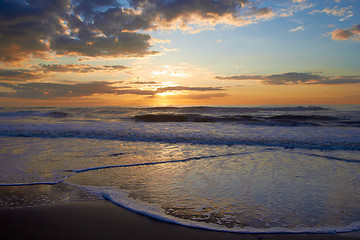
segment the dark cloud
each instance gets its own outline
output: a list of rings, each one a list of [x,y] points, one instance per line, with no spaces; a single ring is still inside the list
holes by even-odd
[[[35,80],[44,78],[48,76],[48,75],[42,72],[20,69],[11,69],[13,70],[0,69],[0,80],[9,81],[20,81]]]
[[[104,6],[114,8],[121,7],[121,4],[116,0],[74,0],[71,2],[75,5],[74,6],[73,10],[75,14],[88,18],[94,17]]]
[[[204,0],[175,0],[171,1],[157,0],[130,0],[131,5],[136,9],[144,9],[143,15],[152,20],[153,24],[168,24],[175,20],[181,19],[185,22],[190,20],[190,18],[195,16],[201,19],[215,20],[221,16],[227,15],[235,18],[239,16],[239,11],[247,1],[245,0],[228,0],[224,1]],[[154,19],[161,19],[161,21],[155,22]]]
[[[127,0],[130,7],[118,6],[112,1],[107,1],[110,3],[101,6],[109,6],[106,10],[99,7],[98,1],[90,1],[92,5],[97,6],[97,8],[90,8],[87,1],[83,0],[78,2],[86,2],[86,4],[79,4],[75,7],[76,11],[88,22],[92,22],[92,26],[108,36],[120,33],[126,31],[134,31],[174,27],[185,30],[191,28],[190,25],[199,25],[197,24],[214,25],[220,23],[235,25],[239,25],[244,24],[246,17],[246,23],[249,23],[249,17],[253,16],[260,18],[272,12],[270,8],[262,8],[258,9],[256,5],[247,0],[221,0],[223,1],[212,0]],[[241,15],[240,13],[243,8],[247,10]]]
[[[123,85],[117,86],[122,82],[117,82],[116,87],[114,82],[98,81],[94,82],[80,83],[75,84],[53,83],[8,83],[0,82],[0,86],[8,88],[13,90],[13,92],[0,92],[0,97],[24,98],[41,99],[47,99],[77,97],[91,96],[95,94],[108,94],[121,95],[128,94],[149,96],[153,96],[158,93],[162,93],[170,91],[192,91],[196,92],[217,91],[223,90],[222,88],[200,87],[184,87],[180,86],[176,87],[166,87],[153,90],[145,90],[130,88],[129,86]]]
[[[64,64],[66,65],[58,64],[41,64],[30,69],[0,69],[0,80],[5,81],[24,81],[37,80],[46,78],[50,76],[54,73],[60,72],[64,73],[68,72],[83,73],[88,73],[100,71],[112,72],[117,71],[123,71],[129,68],[122,65],[106,65],[94,66],[86,64]]]
[[[250,75],[228,76],[216,76],[216,79],[223,80],[256,80],[260,81],[264,84],[273,85],[283,85],[306,84],[324,84],[328,85],[345,84],[355,84],[360,83],[360,76],[344,76],[330,77],[318,75],[310,73],[287,72],[287,73],[278,74],[274,75]]]
[[[264,83],[272,85],[277,85],[294,84],[313,83],[317,83],[322,80],[323,80],[323,77],[316,75],[307,73],[287,72],[289,73],[285,73],[276,75],[269,75],[264,78]]]
[[[106,57],[140,57],[151,54],[158,53],[154,51],[149,51],[150,45],[149,40],[152,38],[148,34],[124,32],[119,31],[104,33],[93,24],[93,19],[89,18],[110,7],[119,6],[115,1],[80,1],[60,0],[0,0],[0,61],[7,62],[14,62],[21,61],[30,57],[46,57],[50,52],[54,52],[58,54],[72,54],[77,56]],[[82,20],[75,12],[90,17]]]
[[[355,24],[357,25],[353,25],[351,28],[347,29],[337,29],[330,33],[332,39],[337,40],[346,40],[351,39],[360,40],[360,24]]]
[[[216,76],[216,79],[223,80],[262,80],[263,78],[263,76],[255,75],[237,75],[233,76]]]
[[[100,29],[105,34],[112,34],[121,32],[125,30],[128,31],[135,31],[149,29],[154,27],[152,21],[153,16],[154,18],[154,13],[150,15],[143,14],[139,14],[133,9],[128,9],[124,10],[123,8],[111,8],[104,12],[97,14],[94,18],[94,27]]]
[[[1,93],[0,91],[0,97],[28,98],[41,99],[49,99],[63,97],[73,97],[90,96],[96,94],[112,94],[117,92],[117,88],[111,85],[114,83],[106,82],[93,82],[89,83],[68,84],[52,83],[26,83],[20,84],[0,83],[0,86],[6,87],[15,90],[15,92],[7,93],[9,92]]]
[[[110,36],[94,36],[91,31],[88,35],[75,37],[64,35],[54,37],[50,42],[52,50],[56,51],[58,54],[63,55],[88,56],[93,57],[120,57],[124,58],[133,57],[143,57],[147,55],[154,55],[160,53],[156,51],[149,51],[150,45],[149,40],[152,38],[147,34],[123,32]]]
[[[23,60],[25,58],[33,56],[36,57],[42,57],[50,50],[49,41],[53,35],[65,34],[65,28],[60,20],[63,16],[62,15],[67,11],[70,0],[54,0],[50,1],[44,0],[33,0],[29,1],[21,0],[0,0],[0,61],[7,62],[14,62]]]
[[[128,67],[121,65],[106,65],[94,66],[86,64],[64,64],[66,65],[58,64],[42,64],[35,68],[39,71],[50,72],[70,72],[83,73],[87,73],[99,71],[122,71],[128,69]]]
[[[175,26],[178,29],[188,30],[197,25],[215,25],[219,23],[227,24],[236,26],[251,22],[251,17],[256,18],[266,17],[271,12],[271,8],[257,8],[256,1],[242,0],[225,0],[221,1],[215,0],[129,0],[130,5],[136,10],[142,10],[141,16],[132,17],[133,26],[140,27],[143,29],[154,28],[170,28]]]
[[[197,25],[215,25],[219,23],[235,25],[247,24],[251,22],[250,17],[260,18],[271,12],[270,8],[258,8],[248,0],[225,0],[221,1],[213,0],[132,0],[125,1],[107,0],[0,0],[0,62],[18,62],[32,57],[45,58],[51,53],[89,57],[142,57],[148,55],[158,54],[158,52],[150,50],[151,35],[139,31],[173,27],[185,30]]]
[[[326,78],[321,81],[321,84],[330,84],[334,85],[341,84],[356,84],[360,83],[360,76],[340,76],[338,77],[330,78]]]

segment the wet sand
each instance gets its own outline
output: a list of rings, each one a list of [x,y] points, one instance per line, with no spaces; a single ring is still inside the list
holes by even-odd
[[[216,239],[258,240],[287,239],[298,240],[302,239],[317,240],[321,239],[338,240],[342,239],[347,240],[360,239],[360,232],[336,234],[240,234],[219,232],[190,228],[176,225],[155,220],[124,209],[104,200],[98,200],[95,201],[70,202],[48,206],[26,208],[6,209],[0,209],[0,225],[1,239],[35,239],[39,240],[46,239],[84,239],[88,240],[97,239],[124,239],[128,240],[137,239],[181,239],[194,240],[205,239],[209,240]]]

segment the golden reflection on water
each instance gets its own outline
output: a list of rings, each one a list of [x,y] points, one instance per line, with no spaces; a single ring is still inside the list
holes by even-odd
[[[21,187],[0,187],[0,206],[10,207],[10,203],[21,206],[43,204],[80,199],[90,199],[94,196],[66,183],[113,189],[112,191],[129,191],[129,197],[145,204],[154,204],[159,206],[165,214],[179,218],[200,222],[221,224],[229,228],[250,226],[257,227],[280,227],[343,225],[356,221],[360,215],[360,187],[358,174],[360,168],[358,163],[334,161],[321,157],[308,155],[308,153],[325,154],[320,151],[295,151],[278,148],[227,146],[218,146],[183,144],[109,141],[83,140],[67,140],[55,139],[56,146],[46,146],[42,140],[26,144],[26,140],[21,140],[25,147],[21,154],[9,151],[16,160],[16,156],[25,163],[22,173],[38,173],[38,180],[60,179],[67,174],[74,174],[63,183],[52,186],[40,185]],[[71,171],[85,168],[114,166],[114,168],[109,168],[77,173]],[[184,160],[153,165],[133,166],[131,164],[175,161]],[[31,153],[26,160],[25,155],[28,151],[26,146],[32,146]],[[126,167],[115,167],[120,165],[131,165]],[[27,176],[22,175],[25,182]],[[58,169],[54,173],[51,169]]]

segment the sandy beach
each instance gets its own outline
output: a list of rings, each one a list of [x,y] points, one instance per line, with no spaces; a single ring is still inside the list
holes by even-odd
[[[70,202],[53,205],[27,208],[5,209],[0,209],[0,230],[2,234],[2,239],[6,239],[10,240],[17,239],[85,239],[89,240],[96,239],[124,239],[128,240],[135,239],[197,239],[220,239],[265,240],[281,239],[282,240],[288,239],[301,240],[301,239],[318,240],[322,239],[337,240],[343,239],[345,240],[360,239],[360,232],[345,233],[339,234],[237,234],[211,231],[189,228],[154,220],[119,207],[105,200],[99,200],[95,201],[90,201]]]

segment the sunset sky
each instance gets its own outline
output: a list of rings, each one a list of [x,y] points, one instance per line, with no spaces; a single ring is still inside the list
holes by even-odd
[[[267,104],[360,104],[360,1],[354,0],[141,0],[0,0],[0,106],[40,106],[155,105],[234,105]]]

